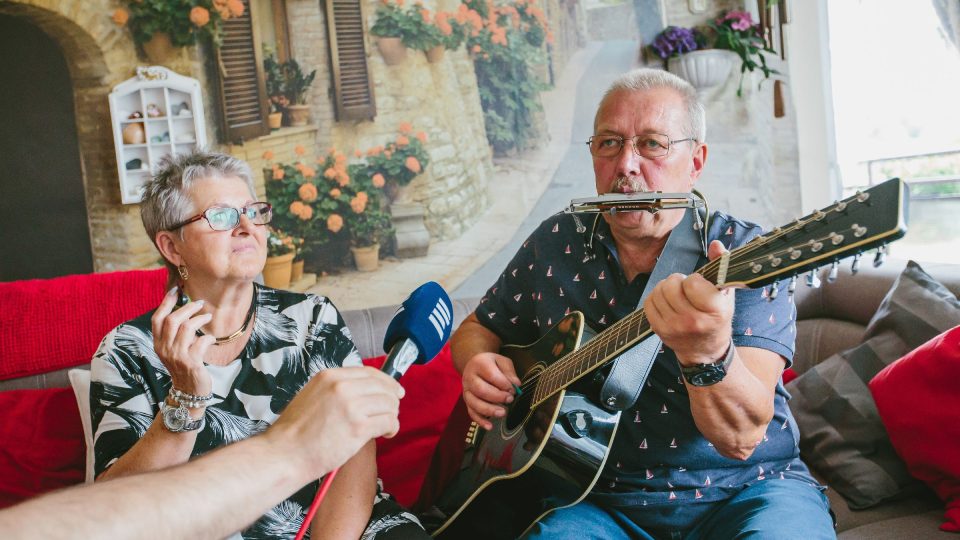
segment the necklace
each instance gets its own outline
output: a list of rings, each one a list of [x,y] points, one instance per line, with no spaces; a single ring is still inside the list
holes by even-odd
[[[256,288],[254,287],[253,297],[244,321],[241,327],[230,335],[222,337],[215,337],[214,345],[218,346],[226,344],[234,341],[244,334],[247,330],[255,312],[256,300]],[[205,335],[202,330],[198,329],[196,333],[198,337]]]

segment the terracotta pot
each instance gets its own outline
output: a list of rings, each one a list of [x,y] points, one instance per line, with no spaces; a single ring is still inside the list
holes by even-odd
[[[293,252],[284,255],[268,257],[262,273],[265,286],[281,289],[289,288],[291,281],[292,261],[294,256]]]
[[[304,260],[296,260],[292,262],[291,273],[291,283],[295,283],[301,279],[302,279],[304,270]]]
[[[268,114],[268,124],[270,129],[276,129],[280,128],[282,124],[283,115],[282,111]]]
[[[401,38],[397,37],[378,37],[377,42],[377,46],[384,60],[385,64],[390,65],[397,65],[401,63],[405,60],[407,52],[406,48],[403,44]]]
[[[445,49],[441,44],[426,51],[425,52],[427,58],[429,63],[435,63],[440,62],[443,58]]]
[[[291,126],[304,126],[308,124],[310,120],[310,109],[309,105],[290,105],[286,107]]]
[[[377,269],[379,261],[379,244],[365,247],[350,247],[358,271],[363,272],[369,272]]]
[[[173,56],[174,47],[168,33],[164,32],[157,32],[152,35],[150,40],[141,45],[149,61],[154,64],[164,64]]]

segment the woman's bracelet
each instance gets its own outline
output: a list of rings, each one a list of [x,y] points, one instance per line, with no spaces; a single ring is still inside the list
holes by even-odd
[[[213,393],[203,396],[190,394],[177,389],[171,386],[170,391],[170,397],[179,404],[189,408],[198,408],[202,406],[205,407],[214,397]]]

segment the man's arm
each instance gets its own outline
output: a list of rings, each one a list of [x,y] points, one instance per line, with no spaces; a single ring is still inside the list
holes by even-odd
[[[265,433],[218,450],[191,462],[173,468],[61,491],[0,511],[0,537],[19,539],[73,537],[97,539],[130,538],[222,538],[245,527],[282,499],[343,463],[372,438],[394,435],[398,429],[397,410],[404,390],[391,378],[371,368],[345,368],[323,371],[312,379],[291,402],[275,424]]]
[[[713,385],[700,387],[684,382],[689,393],[693,418],[699,430],[721,455],[735,459],[747,459],[761,440],[773,416],[775,387],[784,367],[784,359],[772,351],[748,347],[735,347],[733,360],[723,380]],[[718,291],[714,285],[698,274],[687,276],[673,274],[658,284],[645,303],[645,312],[653,330],[675,353],[681,365],[688,366],[715,362],[725,356],[730,345],[734,300],[733,290]],[[723,253],[723,245],[715,241],[710,244],[710,258],[714,259]]]
[[[503,417],[507,410],[501,405],[512,402],[514,394],[513,385],[519,386],[521,382],[517,376],[512,361],[508,358],[497,353],[503,343],[498,336],[480,323],[475,314],[470,314],[450,339],[452,359],[455,367],[462,375],[463,397],[471,419],[487,430],[492,429],[491,417]]]
[[[376,445],[374,441],[370,441],[355,455],[342,466],[331,484],[329,491],[319,508],[311,526],[311,538],[318,540],[345,538],[360,538],[366,528],[371,516],[377,487]]]

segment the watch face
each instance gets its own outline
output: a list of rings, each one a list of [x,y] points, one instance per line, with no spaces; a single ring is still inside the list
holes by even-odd
[[[188,414],[187,409],[180,407],[168,407],[163,413],[164,423],[166,427],[172,431],[182,431],[187,422]]]
[[[688,381],[695,386],[708,386],[720,382],[726,374],[722,366],[705,366],[703,370],[689,376],[688,377]]]

